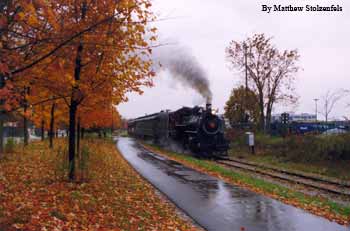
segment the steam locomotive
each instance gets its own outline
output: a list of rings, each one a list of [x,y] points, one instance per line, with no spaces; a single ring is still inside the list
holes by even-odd
[[[164,144],[174,141],[182,146],[184,150],[189,150],[197,156],[206,157],[215,157],[226,156],[229,146],[228,142],[224,137],[224,120],[218,116],[212,113],[211,104],[207,104],[205,108],[197,106],[192,108],[188,107],[184,107],[176,111],[171,112],[165,111],[141,117],[128,121],[128,133],[132,136],[144,139],[152,139],[155,143]]]

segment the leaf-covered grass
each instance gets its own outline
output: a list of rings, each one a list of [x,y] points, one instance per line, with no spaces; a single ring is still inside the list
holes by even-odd
[[[120,155],[111,141],[99,140],[84,141],[89,150],[88,180],[82,183],[72,183],[65,180],[58,170],[61,166],[63,154],[57,150],[49,151],[47,143],[40,142],[31,144],[24,149],[20,149],[14,153],[10,153],[0,160],[0,230],[127,230],[196,230],[193,226],[178,216],[173,206],[167,203],[156,194],[152,186],[144,181],[127,163]],[[60,140],[56,146],[65,146],[64,141]]]
[[[143,144],[148,148],[160,154],[165,155],[172,159],[180,162],[195,169],[199,170],[218,177],[226,181],[253,191],[273,198],[306,210],[314,214],[336,221],[341,224],[350,224],[350,207],[344,206],[324,198],[316,196],[311,196],[298,192],[292,190],[286,187],[268,182],[261,179],[255,178],[249,175],[232,171],[217,164],[211,161],[198,159],[187,155],[166,151],[156,146],[153,145]]]

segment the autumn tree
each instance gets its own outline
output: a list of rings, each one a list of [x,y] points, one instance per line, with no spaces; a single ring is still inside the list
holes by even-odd
[[[148,27],[148,22],[155,18],[150,10],[151,5],[149,0],[93,1],[82,0],[71,2],[57,0],[51,1],[36,0],[38,1],[23,1],[23,5],[7,7],[13,9],[11,14],[16,11],[16,26],[12,27],[15,31],[11,38],[14,43],[9,47],[2,49],[9,54],[2,60],[0,71],[6,75],[6,89],[1,91],[2,95],[10,95],[17,99],[16,90],[22,86],[46,88],[51,94],[48,99],[41,99],[41,102],[53,101],[62,98],[68,107],[69,115],[69,155],[70,167],[69,179],[74,180],[75,152],[75,137],[77,114],[81,105],[92,98],[109,99],[114,105],[126,100],[125,93],[131,91],[142,92],[139,87],[151,85],[154,74],[151,69],[150,52],[151,42],[155,40],[155,28]],[[1,22],[7,32],[10,24],[8,20],[1,17]],[[11,101],[6,99],[7,104]],[[29,38],[24,37],[29,34]]]
[[[233,127],[235,124],[251,122],[257,122],[259,119],[259,109],[257,97],[255,93],[251,90],[247,89],[243,86],[238,87],[232,90],[230,97],[225,106],[225,116]]]
[[[110,130],[112,132],[113,129],[118,129],[121,125],[121,118],[119,113],[113,105],[106,103],[101,103],[103,104],[96,105],[94,110],[82,110],[85,115],[81,120],[81,127],[85,129],[94,130],[98,132],[100,136],[102,131],[105,133],[106,130]]]
[[[52,43],[49,39],[50,34],[44,34],[49,30],[50,26],[49,21],[54,22],[48,2],[38,0],[34,1],[6,0],[0,2],[0,91],[1,105],[0,112],[2,116],[0,116],[0,137],[1,141],[0,145],[2,149],[3,134],[2,129],[4,116],[17,109],[22,109],[22,115],[27,114],[29,105],[27,99],[30,88],[30,82],[18,84],[14,84],[18,78],[25,76],[24,72],[38,62],[37,56],[43,54],[37,48],[41,47],[45,44]],[[24,141],[27,142],[28,137],[26,129],[26,116],[24,116]]]
[[[48,132],[49,144],[49,148],[53,148],[54,144],[53,140],[56,132],[62,124],[67,124],[67,107],[63,100],[51,100],[31,107],[31,115],[30,120],[34,123],[35,127],[41,128],[41,139],[44,140],[44,135],[46,130]],[[36,102],[36,95],[32,94],[29,99],[29,102]],[[41,95],[42,98],[42,94]]]
[[[289,50],[279,51],[271,42],[271,38],[266,38],[264,34],[257,34],[248,38],[244,41],[232,41],[226,49],[227,59],[231,66],[231,67],[240,71],[247,69],[247,76],[250,89],[254,91],[258,98],[259,112],[259,123],[262,129],[266,129],[271,120],[271,115],[273,108],[276,103],[284,102],[295,103],[297,99],[294,92],[295,73],[299,70],[297,63],[299,56],[297,50]]]
[[[117,3],[115,1],[93,2],[82,1],[78,4],[63,4],[57,11],[63,21],[66,21],[67,28],[61,28],[65,31],[69,31],[76,27],[80,30],[85,27],[89,27],[101,18],[111,18],[108,22],[81,36],[68,45],[59,52],[43,63],[50,66],[50,62],[57,65],[57,71],[61,70],[65,77],[55,82],[56,86],[60,86],[54,94],[61,94],[67,103],[69,110],[69,160],[71,168],[69,175],[70,179],[74,179],[75,151],[77,114],[81,105],[92,98],[109,99],[113,102],[118,103],[125,99],[125,93],[128,91],[139,91],[139,87],[143,85],[150,85],[151,81],[147,78],[154,76],[150,69],[151,64],[147,57],[150,51],[147,49],[149,45],[145,40],[146,28],[146,22],[150,19],[151,15],[147,9],[151,6],[147,1],[121,1]],[[136,51],[144,49],[143,57]]]
[[[102,133],[106,135],[106,131],[108,130],[112,131],[114,126],[116,128],[120,126],[120,117],[119,113],[114,105],[111,97],[105,97],[88,97],[81,105],[78,111],[77,116],[77,150],[80,150],[80,141],[84,136],[86,130],[91,131],[97,131],[100,137],[102,137]],[[113,102],[116,103],[116,101]]]

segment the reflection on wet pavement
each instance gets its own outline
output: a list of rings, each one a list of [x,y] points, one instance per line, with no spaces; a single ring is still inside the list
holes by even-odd
[[[132,138],[119,138],[118,143],[118,148],[127,161],[144,177],[165,194],[179,207],[203,227],[208,230],[219,231],[228,231],[240,230],[242,226],[247,231],[263,231],[267,230],[276,231],[308,230],[327,231],[337,231],[350,230],[349,228],[313,215],[299,209],[235,186],[226,183],[216,178],[197,172],[178,163],[150,152],[137,144]]]

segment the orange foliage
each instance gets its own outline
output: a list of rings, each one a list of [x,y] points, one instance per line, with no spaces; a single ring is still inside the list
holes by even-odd
[[[1,9],[0,24],[0,80],[5,80],[5,87],[0,87],[0,98],[5,99],[4,109],[8,111],[25,107],[23,114],[28,117],[31,111],[37,115],[32,119],[36,122],[47,118],[46,103],[51,105],[54,100],[59,105],[61,121],[68,121],[69,127],[69,158],[74,170],[75,146],[75,131],[78,115],[86,126],[107,126],[112,119],[110,112],[112,105],[116,105],[126,100],[126,93],[133,91],[142,93],[141,86],[152,86],[152,78],[154,74],[151,68],[152,64],[150,58],[152,44],[155,40],[156,29],[148,26],[148,22],[154,20],[154,16],[150,9],[151,5],[150,0],[106,0],[102,1],[80,0],[75,1],[57,0],[48,1],[42,0],[18,1],[7,1]],[[34,106],[44,104],[44,110],[37,109],[29,110],[30,106]],[[118,121],[117,112],[115,120]],[[75,177],[70,175],[71,179]]]
[[[117,104],[126,99],[125,93],[131,91],[142,93],[140,86],[151,86],[153,74],[149,58],[151,42],[156,38],[152,35],[149,40],[147,35],[155,33],[155,28],[147,28],[147,22],[155,19],[149,9],[151,5],[149,0],[95,1],[82,0],[73,2],[61,0],[48,1],[40,0],[32,1],[9,1],[0,16],[1,37],[0,42],[0,72],[5,79],[6,85],[0,92],[0,98],[6,98],[6,109],[11,110],[23,105],[23,87],[29,87],[32,94],[36,95],[36,101],[29,99],[30,105],[53,98],[59,98],[69,106],[72,98],[80,103],[98,98],[99,101],[107,100]],[[76,74],[78,53],[81,64],[81,71],[78,80]],[[82,50],[77,50],[81,44]],[[46,91],[44,95],[40,93]]]

